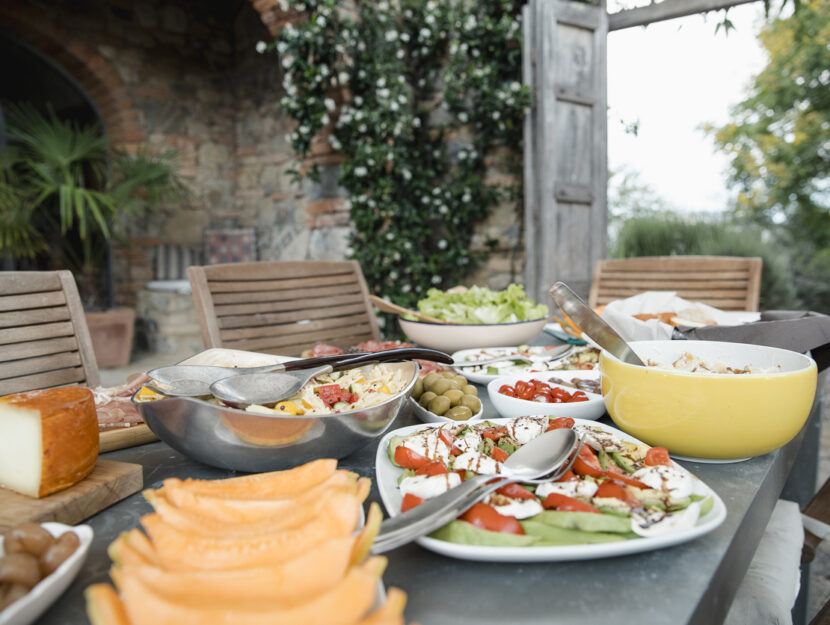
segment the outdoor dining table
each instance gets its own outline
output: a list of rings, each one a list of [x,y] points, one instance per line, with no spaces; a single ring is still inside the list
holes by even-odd
[[[723,621],[776,503],[792,471],[792,499],[810,498],[815,487],[816,451],[798,456],[803,439],[817,448],[820,427],[818,398],[807,423],[793,441],[773,452],[737,463],[719,464],[680,462],[720,494],[728,510],[725,522],[711,533],[679,546],[627,556],[590,560],[541,563],[508,563],[467,561],[440,556],[413,543],[389,552],[383,584],[402,588],[408,595],[406,621],[429,625],[486,625],[564,623],[608,625],[616,623],[659,624],[714,624]],[[38,621],[44,625],[87,624],[83,592],[88,585],[107,580],[111,563],[105,549],[122,532],[139,525],[139,518],[152,510],[141,494],[135,494],[87,520],[96,533],[86,563],[68,591]],[[197,463],[161,442],[105,453],[102,458],[143,464],[145,489],[159,487],[169,477],[216,479],[235,473]],[[377,441],[339,461],[341,467],[374,479]],[[414,415],[405,409],[389,429],[419,423]],[[481,388],[486,418],[498,416]],[[374,484],[368,501],[381,501]]]

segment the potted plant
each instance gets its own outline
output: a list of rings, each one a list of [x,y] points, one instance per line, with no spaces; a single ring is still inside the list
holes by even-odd
[[[157,207],[163,202],[182,198],[186,191],[176,172],[174,152],[152,153],[144,149],[132,154],[111,149],[105,136],[94,126],[82,127],[60,119],[50,110],[45,114],[29,106],[16,106],[7,110],[6,131],[8,145],[0,148],[0,253],[7,268],[12,263],[20,268],[45,269],[67,268],[73,271],[85,309],[100,367],[119,366],[129,361],[134,315],[132,309],[96,312],[111,306],[112,295],[107,273],[109,269],[108,245],[129,218]],[[115,334],[128,343],[119,347],[111,344]]]

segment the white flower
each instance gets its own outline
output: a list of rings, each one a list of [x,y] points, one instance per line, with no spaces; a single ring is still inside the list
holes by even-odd
[[[390,241],[394,240],[394,235],[391,231],[386,233],[386,239]],[[390,278],[392,277],[390,272]],[[397,277],[397,274],[395,274],[395,277]],[[394,273],[396,272],[391,272]]]
[[[386,83],[385,79],[386,78],[382,77],[378,79],[376,83],[377,87],[384,87]]]
[[[422,125],[421,124],[420,118],[416,117],[412,119],[412,125],[414,128],[418,128]]]
[[[287,0],[279,0],[279,4],[281,11],[285,12],[289,10],[289,4]]]
[[[442,204],[439,208],[439,213],[443,215],[447,214],[448,210],[449,210],[447,206],[444,204]]]
[[[396,58],[399,59],[403,59],[405,55],[404,51],[401,49],[399,49],[396,53]]]
[[[284,54],[288,48],[288,47],[287,43],[281,41],[277,43],[277,50],[280,55]]]
[[[514,81],[510,84],[510,90],[514,92],[518,92],[521,88],[520,82]]]
[[[431,279],[431,283],[436,285],[441,283],[441,277],[437,275],[433,275]]]
[[[290,68],[293,63],[293,57],[289,55],[288,56],[284,56],[281,63],[284,68],[286,69]]]
[[[437,245],[439,249],[446,249],[446,248],[448,244],[446,240],[442,239],[438,241]]]
[[[475,16],[471,15],[469,15],[465,21],[464,25],[464,29],[467,30],[471,30],[475,28],[477,24],[477,22]]]
[[[341,150],[342,146],[341,142],[332,134],[331,133],[328,137],[328,142],[332,149],[337,150]]]
[[[358,127],[358,132],[363,133],[365,133],[367,129],[366,125],[364,124],[360,124]]]
[[[308,126],[304,125],[302,125],[298,127],[297,132],[302,135],[308,134],[310,130]]]
[[[346,248],[345,249],[345,253],[347,257],[352,255],[354,252],[354,248],[350,246]]]
[[[328,66],[324,65],[320,66],[320,74],[325,77],[329,75],[329,70]]]
[[[326,126],[330,123],[330,119],[328,115],[327,114],[323,114],[320,119],[320,122],[322,126]]]
[[[398,33],[394,30],[390,30],[385,32],[385,38],[387,42],[394,42],[398,37]]]
[[[405,241],[403,245],[404,247],[404,249],[408,250],[408,251],[412,249],[412,243],[409,241]]]
[[[457,117],[460,122],[465,123],[468,121],[468,117],[467,113],[463,111],[459,113]]]
[[[258,53],[262,54],[266,51],[268,46],[267,45],[265,41],[258,41],[255,48]]]
[[[317,25],[323,28],[326,24],[326,18],[321,15],[319,15],[315,20]]]
[[[401,286],[401,290],[403,293],[407,293],[411,291],[411,285],[407,283]]]
[[[434,11],[437,7],[436,3],[432,0],[429,0],[426,5],[427,12],[428,11]]]
[[[383,99],[388,98],[390,95],[390,90],[386,88],[382,88],[384,89],[379,89],[377,90],[377,94],[378,98]]]
[[[474,58],[478,58],[480,55],[480,53],[478,49],[473,49],[471,53]]]
[[[459,160],[465,160],[467,157],[467,152],[463,150],[462,150],[458,152],[458,156],[457,154]]]
[[[397,102],[393,101],[390,104],[390,110],[395,111],[399,110],[399,105]]]
[[[362,177],[366,176],[368,172],[367,168],[362,166],[359,166],[354,169],[354,174],[358,177]]]
[[[498,111],[494,111],[491,116],[493,120],[498,120],[500,117],[500,112]]]
[[[430,30],[426,28],[422,28],[419,32],[419,39],[427,39],[431,36],[431,32]]]
[[[389,7],[389,4],[385,1],[381,1],[383,2],[378,3],[377,7],[379,11],[388,11]]]
[[[435,17],[428,13],[424,19],[425,23],[429,25],[433,25],[435,22]]]
[[[394,280],[398,279],[398,275],[397,271],[393,270],[391,271],[390,271],[388,275],[389,279]],[[388,233],[387,236],[388,238],[391,233]]]
[[[400,34],[400,40],[406,43],[410,41],[410,36],[409,34],[404,32]]]
[[[336,107],[336,105],[335,101],[331,98],[325,98],[324,101],[324,105],[326,109],[330,112],[331,112],[335,111]]]
[[[407,169],[403,169],[401,172],[402,177],[407,181],[411,180],[412,176],[411,172]]]
[[[440,189],[436,187],[436,188],[433,189],[432,194],[436,196],[441,194],[439,193],[441,193]]]
[[[467,203],[471,201],[471,195],[467,192],[465,192],[461,198],[463,202]]]
[[[401,104],[405,104],[407,101],[407,99],[405,95],[402,94],[398,96],[398,100]]]
[[[401,257],[399,252],[397,251],[395,251],[392,257],[394,261],[396,261],[400,260]]]
[[[430,202],[430,198],[427,196],[422,196],[421,200],[423,204],[429,204]]]
[[[342,84],[346,84],[349,80],[350,77],[348,73],[344,71],[341,71],[338,75],[338,81],[342,86]]]
[[[362,96],[356,95],[358,96],[355,96],[353,101],[355,105],[359,107],[363,104],[363,100]]]

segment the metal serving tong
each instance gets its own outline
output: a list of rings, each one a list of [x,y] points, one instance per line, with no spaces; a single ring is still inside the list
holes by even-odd
[[[246,376],[258,374],[305,370],[328,366],[333,369],[348,368],[375,362],[390,362],[414,359],[420,359],[449,364],[453,362],[452,358],[444,352],[430,349],[413,347],[388,350],[373,353],[343,354],[295,360],[258,367],[226,367],[203,365],[175,365],[158,368],[147,372],[152,381],[148,386],[165,395],[175,397],[197,397],[211,394],[211,385],[233,376]],[[319,375],[322,370],[313,375]]]
[[[572,429],[561,428],[547,432],[518,449],[503,464],[506,473],[495,475],[478,475],[436,497],[431,498],[410,510],[383,522],[371,549],[372,554],[383,553],[403,545],[438,528],[455,519],[475,503],[493,491],[511,482],[538,483],[556,480],[569,470],[579,452],[582,441]]]

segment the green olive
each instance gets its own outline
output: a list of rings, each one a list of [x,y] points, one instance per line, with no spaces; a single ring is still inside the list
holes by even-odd
[[[441,379],[432,384],[431,390],[437,394],[437,395],[441,395],[445,392],[453,387],[453,381],[446,379]]]
[[[450,379],[455,377],[456,375],[455,371],[451,369],[447,369],[447,370],[441,372],[442,377]]]
[[[423,379],[419,377],[413,386],[411,394],[412,397],[417,400],[420,397],[424,390],[424,386]]]
[[[423,378],[424,389],[431,390],[431,386],[438,380],[443,378],[438,372],[431,372]]]
[[[478,389],[474,385],[468,384],[464,386],[461,389],[465,395],[469,395],[478,396]]]
[[[459,388],[462,388],[470,383],[468,381],[464,376],[458,375],[456,375],[452,378],[457,382],[458,382],[460,386]]]
[[[469,408],[472,412],[474,414],[478,413],[481,409],[481,402],[476,396],[468,395],[464,395],[461,399],[459,405]]]
[[[473,412],[468,407],[459,405],[448,410],[444,416],[451,419],[456,420],[468,420],[473,416]]]
[[[429,411],[437,415],[443,415],[451,408],[451,399],[442,395],[438,395],[429,402],[428,407]]]
[[[418,401],[420,405],[426,408],[431,400],[438,396],[437,394],[431,391],[425,391],[420,397]]]
[[[462,399],[464,395],[462,391],[457,389],[451,389],[444,392],[442,396],[450,398],[451,406],[454,407],[460,404]]]

